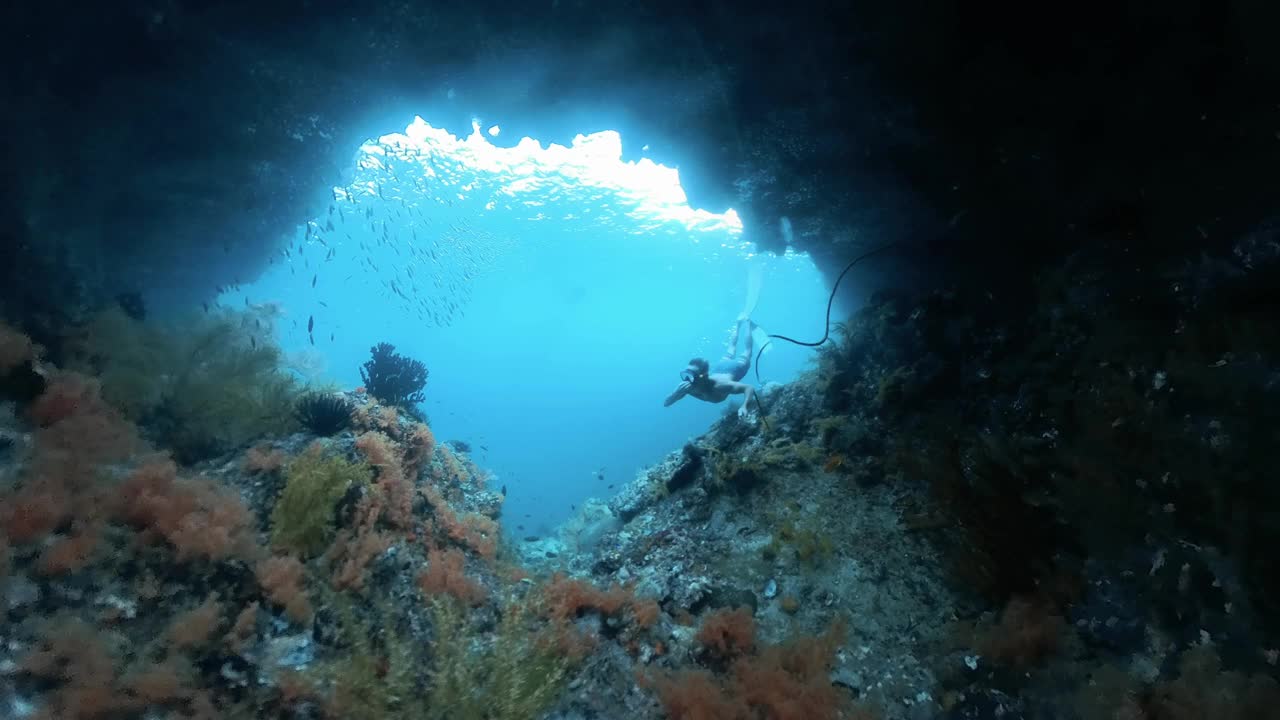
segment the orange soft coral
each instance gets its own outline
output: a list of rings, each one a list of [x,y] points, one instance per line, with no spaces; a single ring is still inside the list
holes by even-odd
[[[616,615],[635,598],[633,594],[628,588],[616,585],[607,590],[602,590],[587,582],[569,577],[562,573],[556,573],[547,583],[543,590],[548,615],[554,620],[571,620],[584,611],[595,611],[605,615]]]
[[[249,473],[263,473],[274,472],[280,469],[288,460],[287,454],[279,449],[272,448],[269,444],[264,442],[250,448],[246,452],[242,464],[245,471]]]
[[[484,588],[465,574],[465,557],[459,550],[428,548],[428,566],[418,577],[419,586],[427,596],[447,595],[476,606],[484,601],[485,595]]]
[[[188,649],[203,646],[212,638],[222,621],[224,606],[218,599],[218,595],[214,592],[199,606],[176,616],[170,624],[167,634],[167,639],[177,649]]]
[[[417,479],[425,463],[429,461],[435,449],[435,438],[428,426],[422,423],[415,423],[411,429],[405,433],[402,442],[404,447],[403,466],[405,476],[413,482]]]
[[[41,554],[37,563],[37,569],[40,574],[47,576],[55,576],[78,571],[89,565],[92,561],[101,539],[103,528],[101,523],[94,521],[45,547]]]
[[[1019,596],[1010,600],[996,625],[988,630],[978,641],[981,652],[995,662],[1018,669],[1026,669],[1054,653],[1057,649],[1066,626],[1063,619],[1047,600]]]
[[[268,558],[255,565],[255,574],[267,597],[275,604],[283,607],[288,618],[298,623],[308,623],[312,617],[312,607],[305,592],[304,583],[305,568],[297,558],[287,555]]]
[[[672,674],[661,674],[651,678],[641,678],[642,683],[656,692],[669,720],[748,720],[752,717],[749,708],[742,699],[730,696],[714,676],[704,670],[688,670]]]
[[[60,372],[53,375],[46,390],[32,405],[29,415],[38,426],[30,463],[16,490],[0,498],[0,527],[12,542],[20,544],[32,542],[69,524],[75,524],[82,549],[91,545],[81,531],[91,526],[103,516],[109,485],[101,482],[102,466],[128,457],[136,443],[135,429],[101,398],[95,381],[78,374]]]
[[[727,673],[718,675],[702,670],[661,673],[641,677],[642,683],[654,689],[671,720],[753,720],[758,717],[773,720],[870,720],[875,715],[864,708],[856,707],[843,689],[830,683],[828,675],[835,653],[844,632],[842,624],[838,623],[819,637],[801,637],[782,645],[764,647],[759,654],[743,652],[733,660]],[[703,626],[716,629],[704,642],[719,642],[727,636],[741,635],[731,643],[734,648],[747,643],[746,623],[738,611],[716,613],[714,623]]]
[[[200,558],[220,560],[236,557],[251,559],[259,552],[254,535],[254,517],[241,497],[233,491],[208,480],[189,480],[176,478],[176,467],[168,460],[158,459],[138,467],[118,489],[116,514],[119,518],[140,529],[160,537],[175,548],[179,561]]]
[[[754,647],[755,633],[754,619],[749,608],[744,606],[733,610],[719,610],[706,617],[695,639],[715,657],[719,659],[729,659],[750,651]]]
[[[375,431],[362,433],[356,440],[356,447],[377,470],[375,489],[382,497],[382,519],[395,528],[404,529],[410,527],[412,520],[413,488],[403,471],[400,446],[383,433]]]

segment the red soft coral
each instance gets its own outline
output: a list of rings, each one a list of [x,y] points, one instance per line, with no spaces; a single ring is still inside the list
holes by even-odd
[[[224,604],[219,602],[217,593],[213,593],[199,606],[175,616],[171,622],[166,637],[172,645],[179,649],[197,648],[204,645],[212,638],[222,622],[224,611]]]
[[[84,720],[117,714],[133,709],[130,702],[116,687],[117,670],[121,665],[109,649],[109,643],[97,629],[78,619],[62,617],[43,628],[37,643],[20,661],[19,671],[53,684],[53,688],[46,696],[45,716],[62,720]]]
[[[370,464],[378,470],[375,485],[376,490],[382,497],[382,519],[393,527],[403,529],[410,527],[413,519],[413,486],[405,476],[401,460],[401,447],[382,432],[368,431],[357,437],[355,445],[365,456]]]
[[[117,497],[117,516],[134,526],[158,535],[174,547],[179,560],[200,558],[222,560],[234,557],[252,559],[259,552],[253,534],[253,516],[241,497],[233,491],[207,480],[186,480],[177,478],[175,465],[166,459],[156,459],[137,467],[120,487]]]
[[[980,639],[978,644],[982,653],[998,663],[1020,669],[1032,666],[1055,652],[1059,645],[1066,623],[1047,600],[1019,596],[1010,600],[1001,615],[999,622]]]
[[[708,616],[697,634],[696,639],[715,657],[722,660],[729,659],[750,651],[754,645],[755,631],[754,620],[750,609],[744,606],[733,610],[719,610]]]
[[[428,426],[422,423],[415,423],[412,429],[403,436],[404,454],[403,464],[405,476],[412,480],[416,480],[423,466],[432,456],[435,446],[435,439]]]
[[[258,563],[255,567],[255,574],[266,595],[274,604],[283,606],[286,616],[298,623],[308,623],[313,615],[312,607],[304,590],[305,569],[301,562],[293,556],[283,555],[269,558]]]
[[[555,620],[573,620],[580,612],[593,610],[605,615],[615,615],[635,599],[631,590],[616,584],[607,590],[602,590],[587,582],[569,577],[563,573],[556,573],[547,583],[543,591],[548,615]]]
[[[29,414],[37,425],[31,461],[16,490],[0,498],[0,527],[14,543],[31,543],[75,520],[81,528],[90,526],[102,516],[108,486],[101,481],[102,465],[124,459],[131,453],[136,443],[135,429],[101,398],[95,381],[75,373],[59,372],[53,375],[44,393],[33,404]]]
[[[663,674],[644,680],[657,694],[667,716],[671,720],[746,720],[751,717],[749,708],[742,699],[729,696],[714,676],[704,670],[687,670],[673,674]]]
[[[68,536],[60,538],[43,549],[37,564],[37,569],[40,574],[48,576],[55,576],[80,570],[90,564],[101,540],[102,532],[102,524],[95,522],[79,529]]]
[[[19,544],[26,544],[42,538],[64,523],[69,516],[70,501],[65,490],[60,484],[42,484],[25,486],[15,494],[3,497],[0,503],[0,527],[9,541]]]
[[[844,630],[839,622],[819,637],[801,637],[782,645],[768,646],[755,655],[747,651],[754,639],[754,627],[745,607],[731,612],[721,611],[709,617],[698,637],[707,647],[737,653],[728,673],[716,675],[701,670],[662,674],[642,679],[655,690],[667,713],[674,720],[754,720],[761,717],[770,720],[868,720],[874,716],[869,710],[856,707],[844,691],[829,682],[828,673]]]
[[[418,580],[420,588],[428,596],[448,595],[470,604],[477,605],[484,601],[485,595],[484,588],[467,576],[465,572],[465,557],[459,550],[428,548],[428,566],[419,576]]]

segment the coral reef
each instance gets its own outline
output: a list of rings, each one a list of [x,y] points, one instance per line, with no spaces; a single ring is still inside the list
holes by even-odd
[[[382,342],[371,348],[372,358],[363,364],[360,371],[364,386],[371,395],[384,402],[410,413],[416,412],[415,406],[424,399],[423,391],[429,375],[427,368],[422,362],[396,353],[393,344]]]
[[[0,695],[20,717],[222,717],[781,720],[797,718],[1153,720],[1272,717],[1277,703],[1276,494],[1267,450],[1277,442],[1280,339],[1261,299],[1279,287],[1275,233],[1242,239],[1230,256],[1249,258],[1249,272],[1219,272],[1221,257],[1161,268],[1158,279],[1106,275],[1082,258],[1044,277],[1016,304],[970,286],[915,295],[880,294],[845,323],[800,381],[760,388],[770,419],[758,427],[730,414],[638,475],[611,499],[589,499],[554,533],[515,544],[502,533],[503,495],[475,459],[375,392],[333,395],[349,424],[334,429],[280,422],[215,432],[210,425],[228,406],[179,412],[178,388],[201,397],[237,377],[236,398],[263,398],[280,390],[272,352],[250,318],[211,317],[191,337],[235,346],[199,363],[137,361],[138,348],[99,347],[98,336],[149,338],[156,328],[110,310],[62,350],[75,369],[60,368],[17,329],[0,328],[0,367],[40,377],[38,395],[12,395],[0,417],[0,593],[8,613],[0,634]],[[189,341],[161,339],[154,360]],[[244,406],[293,412],[294,400]]]

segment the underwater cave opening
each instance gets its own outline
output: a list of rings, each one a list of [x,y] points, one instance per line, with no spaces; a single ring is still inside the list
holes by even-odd
[[[276,255],[262,276],[221,296],[223,305],[277,303],[282,312],[274,329],[293,369],[310,382],[332,381],[347,389],[361,384],[357,371],[374,344],[385,341],[427,365],[430,375],[422,408],[440,441],[464,440],[480,466],[494,471],[494,486],[507,486],[506,527],[519,535],[546,533],[590,496],[606,498],[690,437],[703,432],[726,407],[689,400],[663,408],[690,357],[719,358],[748,292],[749,268],[764,280],[753,318],[761,327],[820,337],[828,289],[809,256],[791,251],[781,256],[757,252],[732,209],[715,213],[690,207],[675,170],[646,159],[623,161],[621,133],[612,130],[577,136],[569,145],[542,144],[528,136],[506,147],[495,144],[501,124],[474,122],[469,136],[454,135],[417,117],[403,130],[362,143],[342,183],[291,237],[282,238]],[[776,344],[768,353],[762,381],[789,381],[807,366],[810,350]]]

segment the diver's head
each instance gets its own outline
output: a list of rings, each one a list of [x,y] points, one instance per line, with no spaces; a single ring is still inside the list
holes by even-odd
[[[704,358],[694,358],[689,361],[688,365],[680,374],[681,379],[687,382],[693,382],[707,376],[709,372],[709,364]]]

